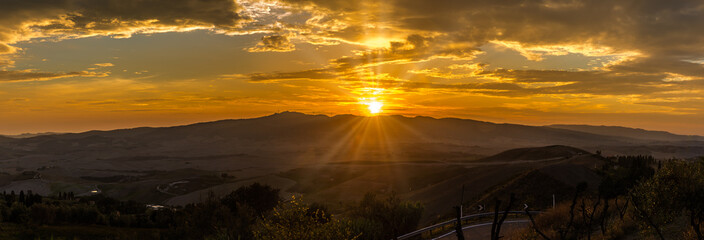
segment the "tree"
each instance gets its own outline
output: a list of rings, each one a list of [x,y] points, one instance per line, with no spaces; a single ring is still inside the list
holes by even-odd
[[[245,206],[238,207],[236,212],[232,211],[218,200],[213,192],[209,192],[205,201],[197,204],[189,204],[183,209],[174,213],[174,226],[168,234],[167,239],[208,239],[212,238],[219,239],[252,239],[252,233],[250,229],[252,222],[256,217],[251,209]]]
[[[29,221],[29,212],[27,208],[24,204],[18,203],[14,203],[11,207],[10,212],[9,221],[20,224],[27,224]]]
[[[354,232],[349,221],[332,218],[326,221],[320,219],[325,217],[325,213],[320,210],[313,214],[309,213],[310,207],[298,199],[293,196],[290,202],[284,203],[275,208],[272,215],[263,219],[258,223],[254,229],[254,235],[256,239],[267,240],[281,239],[296,240],[318,239],[319,240],[355,240],[361,235]]]
[[[678,217],[685,214],[688,218],[690,226],[699,240],[704,239],[701,229],[701,225],[704,220],[704,161],[700,160],[690,163],[678,160],[670,160],[659,169],[653,177],[635,187],[630,194],[634,205],[637,218],[642,224],[644,230],[653,229],[663,240],[661,226],[672,222]]]
[[[13,203],[14,203],[16,199],[15,198],[16,196],[14,191],[12,190],[9,195],[5,195],[5,199],[7,207],[11,207]]]
[[[228,206],[232,211],[236,211],[238,204],[244,204],[250,206],[255,212],[257,216],[262,217],[267,212],[274,208],[280,201],[279,190],[267,185],[262,185],[258,183],[253,183],[252,185],[241,187],[222,198],[221,201],[224,205]]]
[[[35,204],[30,207],[30,214],[31,220],[35,223],[42,225],[54,224],[55,219],[56,215],[54,208],[51,207],[47,205],[43,204],[39,203],[41,204]]]
[[[356,227],[365,233],[361,236],[365,239],[394,239],[398,236],[416,229],[423,211],[423,206],[416,202],[402,201],[394,194],[383,200],[377,199],[373,193],[367,193],[356,208],[352,212],[353,217],[357,218],[355,222]]]
[[[515,194],[511,193],[509,201],[504,212],[502,216],[499,220],[499,208],[501,204],[501,202],[499,199],[495,199],[496,204],[495,205],[494,219],[492,223],[491,236],[490,238],[493,240],[497,240],[501,238],[500,233],[501,226],[507,217],[508,213],[510,210],[515,200]]]
[[[586,232],[588,240],[591,240],[592,228],[594,221],[594,217],[598,210],[598,207],[601,202],[601,195],[599,194],[596,199],[591,207],[589,207],[586,201],[586,198],[582,198],[581,203],[580,210],[581,212],[582,222],[585,227]],[[604,232],[606,230],[601,230]]]
[[[19,199],[18,201],[22,204],[26,205],[26,203],[25,194],[23,190],[21,190],[19,195]]]

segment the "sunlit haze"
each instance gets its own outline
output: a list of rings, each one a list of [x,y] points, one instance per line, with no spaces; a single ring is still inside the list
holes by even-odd
[[[512,3],[499,1],[453,1],[243,0],[113,1],[0,1],[0,135],[30,132],[70,132],[150,126],[168,126],[218,120],[257,117],[285,111],[330,115],[351,114],[362,116],[393,115],[467,118],[493,122],[535,125],[562,124],[617,125],[686,134],[704,134],[704,30],[704,3],[700,1],[622,1],[550,0]]]
[[[376,101],[371,102],[367,103],[369,111],[372,114],[378,114],[382,112],[383,103]]]
[[[704,0],[0,0],[0,239],[236,239],[241,240],[518,239],[704,239],[704,29]]]

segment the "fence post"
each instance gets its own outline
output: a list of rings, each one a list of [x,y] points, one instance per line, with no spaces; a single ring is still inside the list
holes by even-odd
[[[455,206],[457,216],[456,225],[455,229],[457,237],[458,240],[463,240],[465,239],[463,234],[462,225],[462,221],[461,217],[462,217],[461,209],[461,205],[456,207]]]

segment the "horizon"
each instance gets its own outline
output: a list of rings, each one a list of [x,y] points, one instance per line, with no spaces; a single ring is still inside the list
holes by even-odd
[[[0,133],[65,132],[145,126],[166,126],[234,118],[248,118],[288,110],[327,115],[350,114],[361,115],[390,114],[461,118],[528,125],[573,124],[621,126],[704,136],[704,33],[698,31],[704,22],[704,4],[696,1],[661,2],[605,2],[549,0],[526,3],[473,2],[451,1],[435,5],[420,1],[341,1],[199,0],[133,2],[55,1],[40,0],[30,3],[23,1],[4,2],[0,17]]]
[[[539,0],[533,1],[441,0],[0,0],[0,230],[0,239],[228,239],[251,240],[305,239],[336,240],[414,239],[620,239],[704,239],[704,91],[704,0]]]
[[[674,132],[655,129],[646,129],[628,126],[606,125],[573,124],[569,123],[561,123],[541,125],[530,125],[507,122],[498,122],[484,121],[476,119],[451,117],[438,117],[419,115],[384,114],[368,115],[342,114],[331,114],[309,113],[294,111],[282,111],[264,115],[241,118],[228,118],[205,121],[181,123],[172,125],[132,126],[117,128],[93,129],[60,132],[56,131],[32,132],[25,132],[12,134],[0,133],[0,136],[11,137],[16,137],[24,135],[63,134],[76,134],[94,131],[103,131],[126,130],[140,128],[164,128],[186,126],[204,123],[210,123],[222,121],[254,119],[268,117],[280,114],[289,113],[295,113],[310,116],[325,116],[330,118],[340,116],[350,115],[356,117],[370,118],[379,117],[394,117],[415,118],[419,117],[430,118],[437,120],[450,119],[456,119],[465,120],[486,122],[494,124],[508,124],[538,127],[550,127],[554,125],[590,126],[595,127],[616,127],[655,132],[664,132],[677,135],[686,136],[700,136],[704,137],[703,135],[678,133]]]

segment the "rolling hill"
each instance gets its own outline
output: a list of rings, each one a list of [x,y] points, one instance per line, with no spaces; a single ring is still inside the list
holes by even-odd
[[[132,156],[197,156],[234,154],[267,155],[274,153],[284,153],[296,155],[302,152],[316,153],[325,149],[336,148],[343,160],[352,151],[382,152],[402,155],[416,150],[442,152],[462,152],[486,155],[513,148],[561,144],[588,149],[605,148],[614,148],[615,153],[629,153],[624,147],[640,147],[653,145],[678,147],[685,146],[702,146],[699,136],[683,136],[660,132],[646,132],[642,134],[617,134],[581,128],[569,129],[554,127],[542,127],[511,124],[500,124],[452,118],[440,119],[425,117],[382,116],[369,118],[349,115],[341,115],[330,117],[322,115],[309,115],[292,112],[285,112],[263,117],[251,119],[227,120],[164,128],[140,128],[65,134],[45,135],[19,139],[0,138],[0,146],[24,155],[41,154],[63,155],[70,154],[76,157],[93,156],[99,151],[97,158],[105,159]],[[679,157],[692,157],[699,153],[681,153],[669,151]],[[684,144],[681,139],[689,139]],[[674,140],[669,143],[663,139]]]
[[[657,141],[704,141],[704,137],[695,135],[678,135],[663,131],[653,131],[636,128],[632,128],[617,126],[604,126],[582,125],[566,125],[557,124],[553,125],[548,125],[548,127],[571,130],[602,135],[611,136],[626,137],[635,139],[639,139]]]
[[[486,161],[490,162],[501,161],[519,161],[547,159],[553,159],[566,158],[571,157],[576,155],[589,154],[585,151],[577,148],[567,146],[559,145],[555,145],[551,146],[536,148],[521,148],[508,150],[492,156],[481,159],[480,161]]]
[[[535,190],[534,186],[554,186],[555,191],[565,191],[574,185],[577,178],[588,181],[593,178],[590,170],[599,164],[599,157],[590,154],[600,149],[604,154],[649,154],[662,157],[691,157],[704,155],[704,142],[695,137],[668,135],[673,142],[647,134],[625,134],[626,136],[552,127],[492,123],[464,119],[392,116],[364,117],[348,115],[331,116],[285,112],[259,118],[218,121],[162,128],[141,128],[46,135],[24,138],[0,138],[0,190],[32,189],[36,192],[49,193],[72,191],[83,195],[97,189],[103,194],[123,200],[136,200],[147,203],[182,204],[198,201],[210,191],[225,194],[246,183],[261,182],[282,189],[283,194],[303,194],[308,200],[329,203],[332,209],[342,210],[347,203],[360,199],[367,192],[386,194],[393,192],[407,199],[420,201],[426,204],[425,222],[442,217],[447,213],[448,202],[459,201],[458,192],[463,183],[468,188],[465,199],[481,202],[517,189],[524,193],[541,193],[532,197],[539,206],[546,204],[544,188]],[[41,176],[41,179],[25,179],[18,176]]]

